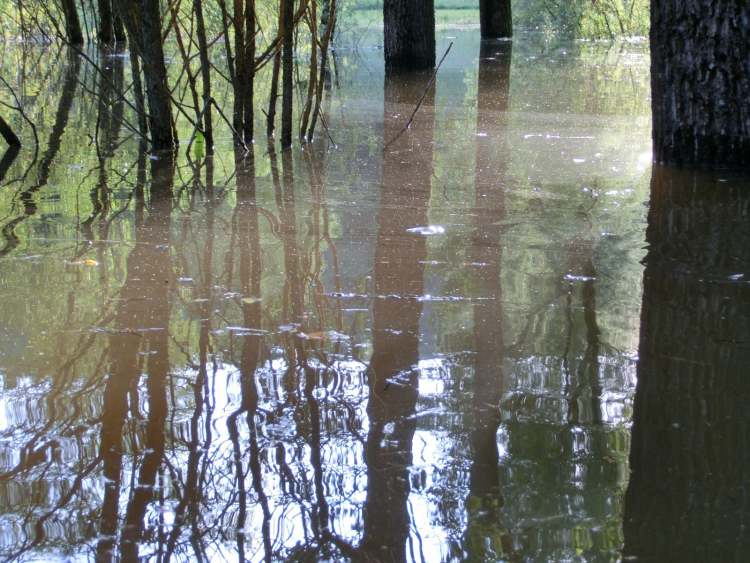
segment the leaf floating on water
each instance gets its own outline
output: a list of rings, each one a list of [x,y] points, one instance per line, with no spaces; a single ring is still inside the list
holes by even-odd
[[[66,261],[66,264],[70,265],[85,266],[94,267],[99,265],[99,262],[95,260],[91,259],[83,259],[85,260]]]
[[[261,298],[259,297],[245,297],[247,298],[242,298],[242,303],[247,304],[253,304],[261,302]]]

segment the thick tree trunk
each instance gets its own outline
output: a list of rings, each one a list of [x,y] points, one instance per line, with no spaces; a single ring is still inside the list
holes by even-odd
[[[501,38],[508,38],[512,37],[512,19],[511,0],[480,0],[479,4],[480,14],[480,27],[482,39]]]
[[[653,0],[651,4],[651,31],[653,134],[655,159],[662,163],[710,168],[741,168],[750,165],[750,42],[747,38],[750,7],[748,2],[714,2],[710,0]]]
[[[384,24],[384,50],[386,71],[393,70],[415,70],[432,68],[435,64],[435,23],[434,0],[384,0],[383,6]]]
[[[750,392],[750,286],[746,281],[750,272],[750,185],[726,184],[700,173],[654,168],[647,236],[649,251],[645,261],[638,374],[634,408],[630,464],[632,474],[626,494],[624,528],[625,542],[624,555],[639,561],[750,561],[750,502],[747,493],[750,476]]]
[[[69,43],[75,45],[82,45],[84,41],[83,35],[77,10],[75,0],[61,0],[62,9],[65,19],[65,26],[66,38]]]

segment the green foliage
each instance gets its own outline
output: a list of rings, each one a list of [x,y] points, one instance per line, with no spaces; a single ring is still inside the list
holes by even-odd
[[[649,0],[517,0],[512,2],[513,8],[514,25],[521,29],[560,33],[580,38],[594,39],[628,36],[644,36],[648,34],[649,22]],[[435,6],[437,11],[436,18],[438,24],[453,24],[460,25],[478,23],[478,2],[470,0],[435,0]],[[356,24],[379,22],[382,14],[382,0],[356,0],[351,4],[346,6],[346,11],[352,10],[354,18],[348,21]]]
[[[519,27],[559,32],[582,38],[597,38],[623,36],[647,36],[649,24],[649,4],[646,0],[521,0],[514,3],[514,24]]]

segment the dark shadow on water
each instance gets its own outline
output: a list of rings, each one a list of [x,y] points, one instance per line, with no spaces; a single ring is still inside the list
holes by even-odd
[[[721,180],[719,176],[657,167],[653,170],[647,240],[649,249],[645,264],[640,350],[630,460],[632,473],[625,501],[625,557],[654,561],[747,561],[750,556],[750,502],[747,491],[750,486],[750,313],[750,181]]]

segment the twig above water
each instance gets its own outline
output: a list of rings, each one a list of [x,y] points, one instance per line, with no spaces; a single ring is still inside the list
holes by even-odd
[[[393,143],[406,131],[408,130],[411,125],[427,94],[434,83],[438,72],[442,64],[449,53],[453,45],[453,42],[451,42],[442,56],[429,81],[404,127],[389,141],[385,144],[384,149],[388,148]]]

